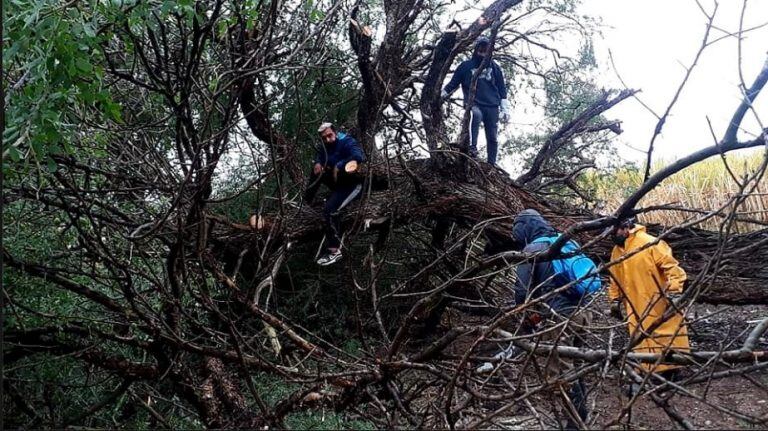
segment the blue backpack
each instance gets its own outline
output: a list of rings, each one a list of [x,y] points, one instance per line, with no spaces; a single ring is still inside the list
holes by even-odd
[[[582,253],[578,251],[580,247],[575,241],[568,241],[561,249],[561,254],[574,254],[570,257],[552,260],[553,268],[556,274],[556,278],[561,278],[563,285],[579,279],[573,286],[582,296],[592,294],[598,291],[601,287],[601,282],[597,272],[597,268],[594,262]],[[532,243],[544,243],[550,246],[558,239],[560,235],[555,236],[536,238]]]

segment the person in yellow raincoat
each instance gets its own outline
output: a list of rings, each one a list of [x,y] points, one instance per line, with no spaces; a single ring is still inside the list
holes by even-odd
[[[611,303],[611,314],[620,318],[620,304],[623,303],[626,313],[630,337],[634,337],[639,329],[644,338],[633,348],[633,352],[661,354],[671,349],[688,352],[690,347],[683,314],[678,312],[648,332],[660,319],[670,305],[670,298],[681,294],[687,275],[672,254],[672,250],[666,242],[660,241],[652,245],[657,239],[646,232],[645,226],[635,224],[632,220],[625,220],[614,230],[613,239],[615,244],[611,256],[611,261],[615,261],[625,255],[636,252],[636,254],[609,268],[611,279],[608,294]],[[642,368],[659,373],[668,378],[673,378],[679,366],[659,363],[645,363]],[[646,246],[642,251],[636,251]]]

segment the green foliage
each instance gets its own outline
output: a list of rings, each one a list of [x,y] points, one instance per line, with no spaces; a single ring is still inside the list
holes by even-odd
[[[345,418],[344,415],[330,411],[307,411],[296,413],[286,416],[285,423],[289,429],[302,430],[376,430],[375,425],[369,422],[360,420],[350,420]]]
[[[56,168],[48,156],[74,152],[69,142],[79,129],[78,125],[86,110],[92,121],[121,121],[121,108],[113,99],[105,86],[101,45],[111,37],[109,29],[103,25],[103,13],[110,8],[109,3],[95,2],[84,8],[63,6],[60,2],[44,0],[29,2],[16,0],[5,4],[3,20],[6,36],[12,43],[2,56],[7,82],[6,124],[3,136],[3,154],[7,164],[25,162],[44,163],[50,171]]]
[[[53,172],[57,167],[51,156],[75,153],[74,141],[85,140],[96,156],[104,145],[104,139],[87,127],[92,125],[125,124],[124,106],[117,89],[105,77],[109,63],[116,61],[114,51],[119,48],[129,57],[136,41],[115,29],[127,28],[135,34],[155,29],[172,15],[190,26],[205,19],[206,10],[197,7],[193,0],[136,2],[128,1],[92,1],[84,5],[71,6],[52,0],[21,1],[15,0],[5,4],[3,21],[7,39],[12,41],[3,56],[7,92],[5,126],[3,137],[4,170],[7,174],[11,166],[35,164]]]
[[[574,13],[579,4],[583,1],[581,0],[531,0],[529,6],[530,8],[545,7],[549,8],[554,11],[559,13],[566,14],[570,14]]]
[[[316,410],[303,411],[290,414],[285,418],[284,422],[288,429],[303,430],[326,430],[330,429],[337,430],[347,429],[362,430],[372,430],[376,427],[370,422],[357,419],[351,419],[346,414],[329,411],[321,408]],[[301,389],[300,385],[289,383],[268,374],[262,373],[253,376],[253,383],[265,403],[271,406],[288,397],[296,391]]]

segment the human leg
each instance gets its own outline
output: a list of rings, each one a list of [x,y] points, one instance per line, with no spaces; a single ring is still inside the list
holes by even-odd
[[[498,131],[499,111],[499,107],[482,107],[483,116],[482,116],[487,145],[487,160],[489,164],[494,165],[496,164],[498,149],[498,144],[497,137]]]
[[[477,154],[477,142],[479,131],[480,124],[483,120],[483,113],[479,106],[473,106],[470,111],[470,127],[469,146],[469,155],[474,158]]]
[[[326,202],[323,212],[326,230],[326,238],[328,255],[321,257],[318,263],[322,265],[326,265],[332,263],[341,257],[340,251],[342,234],[340,224],[340,211],[361,195],[362,189],[362,184],[355,184],[348,186],[339,188],[333,191],[331,195]]]

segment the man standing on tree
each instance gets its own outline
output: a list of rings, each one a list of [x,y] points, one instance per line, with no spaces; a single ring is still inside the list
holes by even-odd
[[[681,295],[687,275],[673,256],[670,245],[648,234],[644,226],[636,224],[631,219],[622,221],[614,230],[613,236],[614,246],[611,256],[611,262],[630,254],[628,258],[610,267],[611,280],[608,295],[612,303],[610,310],[612,316],[621,319],[621,307],[622,301],[626,312],[630,337],[635,337],[640,330],[643,337],[633,349],[633,352],[659,354],[661,358],[670,349],[686,352],[690,350],[689,342],[683,314],[678,311],[674,313],[665,321],[660,320],[672,303],[673,299]],[[661,364],[659,362],[643,365],[644,370],[657,372],[667,379],[675,378],[678,365]]]
[[[484,127],[487,144],[488,163],[492,165],[496,164],[498,148],[497,136],[499,119],[507,123],[511,114],[511,106],[507,98],[507,91],[501,67],[492,58],[488,58],[490,51],[490,42],[487,37],[481,36],[476,40],[473,56],[459,65],[450,81],[444,88],[441,94],[441,99],[445,101],[461,84],[465,108],[470,108],[470,143],[469,154],[472,158],[477,156],[477,140],[481,121]],[[475,92],[471,89],[473,78],[477,73],[478,77]],[[477,71],[485,59],[487,61],[483,70]]]
[[[320,125],[318,132],[323,143],[318,149],[315,158],[307,189],[304,195],[304,201],[309,205],[313,201],[320,184],[324,184],[331,190],[331,194],[326,201],[323,211],[323,215],[326,227],[326,253],[317,260],[318,265],[329,265],[341,259],[341,238],[340,217],[339,212],[351,202],[360,197],[362,193],[362,181],[359,176],[351,175],[359,168],[358,164],[365,161],[365,156],[358,142],[352,137],[342,132],[336,132],[335,127],[327,122]]]
[[[602,287],[594,262],[582,253],[579,245],[572,240],[565,243],[560,250],[561,256],[554,259],[533,259],[521,263],[516,267],[515,294],[515,304],[519,306],[535,299],[542,298],[542,303],[526,308],[521,331],[527,334],[539,334],[540,341],[556,346],[571,345],[580,348],[584,343],[585,328],[591,323],[591,313],[583,307],[591,295]],[[586,421],[588,416],[586,387],[581,377],[571,384],[563,382],[561,377],[574,365],[560,357],[556,349],[543,358],[537,356],[536,361],[544,360],[544,378],[548,381],[555,381],[561,386],[558,392],[562,397],[567,417],[566,429],[576,429]],[[534,209],[526,209],[515,216],[512,234],[515,248],[532,255],[546,251],[561,235]],[[504,360],[523,352],[511,346],[505,353]],[[485,364],[476,371],[487,372],[489,368]],[[544,320],[554,323],[556,327],[545,325]]]

